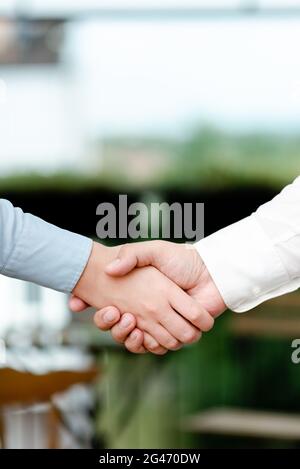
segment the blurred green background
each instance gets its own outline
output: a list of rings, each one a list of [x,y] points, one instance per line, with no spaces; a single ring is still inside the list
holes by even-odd
[[[95,238],[96,206],[103,201],[117,202],[118,194],[128,194],[130,201],[204,202],[206,235],[246,216],[300,174],[300,62],[297,46],[300,36],[300,18],[282,2],[215,2],[173,3],[165,11],[149,0],[137,6],[130,2],[111,2],[108,9],[100,2],[24,2],[6,2],[0,21],[0,31],[4,39],[0,49],[0,195],[27,210],[64,227]],[[57,335],[72,336],[72,345],[89,352],[101,371],[95,390],[95,401],[89,419],[93,429],[90,445],[97,447],[195,447],[200,448],[235,447],[300,447],[299,375],[297,366],[291,362],[291,343],[300,333],[300,300],[297,293],[240,316],[227,311],[217,322],[215,329],[197,344],[162,358],[130,355],[92,327],[90,313],[72,319],[64,310],[65,316],[51,326]],[[20,334],[30,308],[21,316],[6,313],[14,305],[14,297],[9,297],[0,321],[0,334],[10,349],[16,347],[12,332]],[[39,314],[31,324],[33,339],[45,326]],[[46,352],[50,342],[41,345]]]

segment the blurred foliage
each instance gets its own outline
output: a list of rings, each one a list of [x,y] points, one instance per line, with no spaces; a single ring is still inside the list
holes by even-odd
[[[208,408],[224,406],[274,410],[300,413],[300,402],[297,398],[300,391],[300,383],[297,367],[290,362],[290,340],[270,338],[239,338],[232,336],[227,325],[231,313],[227,313],[217,321],[213,333],[204,336],[200,343],[159,359],[147,356],[137,357],[109,352],[103,357],[106,377],[99,386],[100,403],[96,425],[98,434],[108,447],[215,447],[216,441],[195,435],[189,435],[179,431],[182,417]],[[150,181],[150,188],[174,188],[186,191],[199,189],[212,190],[229,187],[253,186],[257,185],[278,188],[290,182],[300,174],[300,136],[267,134],[230,134],[208,127],[194,130],[186,140],[138,139],[139,148],[149,148],[171,156],[158,177]],[[76,191],[101,188],[119,192],[137,187],[147,189],[140,182],[124,178],[121,170],[114,172],[104,171],[92,174],[69,172],[59,172],[48,176],[36,173],[16,174],[0,178],[0,191],[38,191],[47,190]],[[136,139],[116,139],[112,143],[116,152],[124,146],[137,145]],[[223,437],[217,444],[232,447],[246,444],[245,438],[240,444],[234,439]]]
[[[240,394],[242,381],[233,369],[235,365],[231,363],[230,344],[228,340],[227,318],[225,314],[217,323],[211,341],[209,336],[205,336],[199,343],[175,353],[170,353],[163,357],[148,355],[137,356],[112,350],[100,355],[101,367],[105,375],[105,380],[101,380],[98,385],[97,394],[100,398],[96,421],[96,431],[99,441],[104,442],[105,447],[114,448],[166,448],[193,447],[195,440],[193,436],[183,433],[180,427],[185,415],[212,406],[225,404],[224,390],[229,384],[228,401]]]
[[[274,187],[281,186],[293,180],[300,172],[300,136],[290,135],[260,134],[235,134],[223,133],[213,128],[205,127],[196,131],[183,143],[172,172],[169,176],[168,183],[175,184],[179,186],[199,186],[209,188],[218,188],[230,186],[238,187],[246,185],[260,185]]]
[[[241,448],[254,447],[258,448],[299,447],[298,442],[222,436],[212,436],[186,433],[181,430],[181,425],[185,416],[195,414],[208,409],[230,407],[277,412],[300,413],[300,383],[297,366],[291,362],[291,339],[287,337],[239,337],[232,334],[230,326],[235,314],[228,311],[216,321],[214,332],[204,335],[200,342],[175,353],[169,353],[165,357],[139,356],[109,352],[102,359],[106,379],[99,383],[98,394],[102,396],[97,419],[97,432],[107,447],[174,448]],[[284,317],[286,312],[281,309],[280,316]]]
[[[0,190],[22,190],[37,191],[45,189],[66,191],[103,188],[119,190],[126,190],[137,187],[141,187],[141,181],[135,175],[131,178],[126,175],[126,155],[122,158],[124,147],[128,153],[128,148],[151,150],[149,158],[157,151],[168,160],[166,165],[162,169],[159,174],[155,174],[145,182],[145,189],[150,187],[155,189],[167,187],[181,188],[185,190],[204,189],[216,189],[226,187],[240,187],[246,185],[270,186],[275,188],[280,187],[293,180],[300,172],[300,135],[250,134],[233,134],[222,132],[210,127],[203,127],[191,133],[189,137],[184,140],[174,140],[158,138],[120,138],[110,139],[109,144],[114,146],[114,152],[121,155],[121,162],[114,171],[104,170],[95,171],[91,174],[86,172],[82,173],[67,171],[63,171],[47,175],[36,173],[21,173],[0,177]]]
[[[50,190],[70,191],[103,188],[111,188],[118,184],[116,180],[114,183],[113,179],[108,179],[106,174],[96,175],[90,175],[85,173],[81,174],[76,172],[68,171],[61,171],[50,174],[43,174],[36,172],[22,172],[0,177],[0,191],[28,191],[33,192],[37,191]]]
[[[104,354],[102,366],[105,373],[105,379],[98,383],[98,394],[101,398],[96,421],[96,431],[99,441],[103,441],[105,447],[112,448],[166,448],[174,446],[177,440],[179,416],[174,408],[175,398],[175,389],[172,385],[172,377],[168,358],[158,358],[152,355],[144,356],[136,356],[129,354],[120,354],[120,352],[108,351]]]

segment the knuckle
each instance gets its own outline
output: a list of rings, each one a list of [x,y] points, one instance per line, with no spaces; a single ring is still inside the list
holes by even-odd
[[[151,352],[155,354],[160,354],[163,349],[155,340],[145,340],[145,345],[147,349]]]
[[[200,320],[201,316],[201,311],[197,306],[193,306],[190,310],[190,319],[192,322],[196,322]]]
[[[214,326],[214,321],[213,317],[209,314],[207,312],[207,317],[204,326],[203,325],[202,329],[204,332],[209,332]]]
[[[103,315],[98,312],[94,314],[93,321],[96,327],[101,330],[104,331],[105,331],[111,328],[112,325],[111,324],[109,325],[104,322],[102,316]]]
[[[123,244],[122,244],[120,248],[119,252],[123,254],[124,253],[126,253],[129,247],[129,244],[127,243]]]
[[[154,353],[156,355],[165,355],[168,351],[168,350],[162,347],[159,347],[158,349],[151,353]]]
[[[161,347],[160,348],[159,344],[156,344],[151,342],[147,347],[150,351],[154,353],[159,352],[159,351]]]
[[[126,243],[121,246],[119,252],[119,256],[124,257],[128,257],[131,253],[132,255],[132,246],[131,248],[130,244]]]
[[[163,240],[156,240],[154,241],[155,243],[155,249],[158,250],[158,249],[161,250],[167,249],[170,245],[171,243],[169,241]]]
[[[140,350],[140,347],[136,346],[137,345],[129,344],[125,343],[125,346],[128,351],[135,354],[142,353]]]
[[[113,329],[111,333],[114,340],[119,343],[124,343],[126,338],[124,335],[125,334],[121,332],[119,328],[115,328],[117,329]]]
[[[175,339],[169,339],[166,344],[166,348],[170,350],[177,350],[180,346],[181,345],[179,341]]]
[[[156,308],[150,305],[147,308],[147,313],[152,317],[156,317],[157,313],[157,312]]]
[[[93,321],[96,327],[101,329],[102,328],[102,324],[100,319],[99,314],[95,314],[93,318]]]
[[[199,340],[200,334],[199,336],[199,332],[190,328],[184,332],[184,336],[183,341],[185,344],[191,344]]]
[[[156,317],[158,314],[158,313],[157,309],[153,303],[146,303],[145,305],[145,309],[150,316],[152,317]]]
[[[125,345],[128,345],[137,348],[139,348],[140,345],[142,345],[143,338],[138,329],[134,329],[127,338],[125,342]]]
[[[136,326],[139,330],[144,331],[146,330],[147,326],[147,322],[142,314],[138,311],[136,314]],[[146,341],[146,338],[145,339]]]

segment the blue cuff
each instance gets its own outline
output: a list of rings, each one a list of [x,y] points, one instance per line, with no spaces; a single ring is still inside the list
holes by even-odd
[[[3,275],[29,281],[62,292],[68,293],[72,292],[80,277],[88,261],[92,247],[92,240],[86,237],[59,228],[46,222],[41,219],[30,214],[24,214],[22,230],[13,249],[1,271]]]

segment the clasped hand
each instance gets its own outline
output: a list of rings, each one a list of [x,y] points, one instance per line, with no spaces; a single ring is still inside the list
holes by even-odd
[[[107,247],[95,242],[87,265],[70,298],[70,307],[73,312],[80,312],[88,306],[93,306],[98,310],[94,317],[95,324],[102,330],[111,330],[112,336],[117,342],[124,343],[128,350],[135,353],[144,353],[148,351],[161,355],[170,350],[177,350],[186,344],[192,343],[200,339],[202,333],[211,330],[214,324],[214,319],[227,308],[215,284],[195,247],[163,241],[151,241],[140,243],[134,243],[112,248]]]

